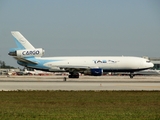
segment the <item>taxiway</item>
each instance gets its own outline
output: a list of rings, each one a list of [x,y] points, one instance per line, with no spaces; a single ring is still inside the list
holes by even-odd
[[[160,76],[137,76],[132,79],[131,79],[127,76],[107,76],[95,77],[85,76],[81,76],[80,79],[67,79],[67,81],[63,81],[63,76],[12,76],[8,77],[6,76],[2,76],[4,77],[0,77],[0,91],[6,91],[25,90],[66,90],[71,91],[71,90],[75,91],[82,90],[88,91],[86,90],[93,90],[97,91],[102,90],[135,90],[133,91],[140,90],[145,90],[147,91],[158,90],[159,92],[160,88]]]

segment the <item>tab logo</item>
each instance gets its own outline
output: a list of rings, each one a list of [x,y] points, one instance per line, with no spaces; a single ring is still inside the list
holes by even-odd
[[[96,64],[101,63],[116,63],[120,61],[108,60],[94,60],[92,61]]]
[[[105,60],[93,60],[93,61],[95,64],[100,63],[107,63],[107,61]]]

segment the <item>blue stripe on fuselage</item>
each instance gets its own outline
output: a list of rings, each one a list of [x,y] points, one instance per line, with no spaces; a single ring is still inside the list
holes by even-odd
[[[44,64],[49,62],[53,62],[64,61],[62,60],[52,60],[54,59],[50,60],[40,59],[33,57],[29,57],[31,58],[25,58],[26,60],[35,62],[38,64],[26,63],[22,61],[19,61],[18,64],[20,64],[20,65],[34,68],[48,69],[50,68],[45,66],[44,65]]]

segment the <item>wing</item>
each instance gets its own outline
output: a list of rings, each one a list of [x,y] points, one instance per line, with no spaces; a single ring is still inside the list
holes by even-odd
[[[100,67],[90,66],[66,66],[62,65],[63,66],[61,66],[61,65],[56,67],[60,67],[58,68],[63,69],[68,72],[74,71],[81,72],[85,72],[83,71],[88,70],[94,68],[98,68]]]

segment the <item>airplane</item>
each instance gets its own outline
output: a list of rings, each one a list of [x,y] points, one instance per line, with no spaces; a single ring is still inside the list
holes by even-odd
[[[140,71],[141,70],[145,70],[153,67],[153,63],[147,59],[145,58],[129,56],[77,56],[57,57],[41,57],[43,56],[45,51],[41,48],[36,48],[18,31],[10,31],[13,36],[17,46],[17,48],[14,48],[10,49],[8,55],[9,55],[16,59],[18,64],[26,67],[35,69],[40,70],[54,72],[69,72],[68,78],[79,78],[79,73],[86,75],[97,76],[101,76],[105,72],[128,72],[131,79],[132,78],[134,77],[134,72]]]

